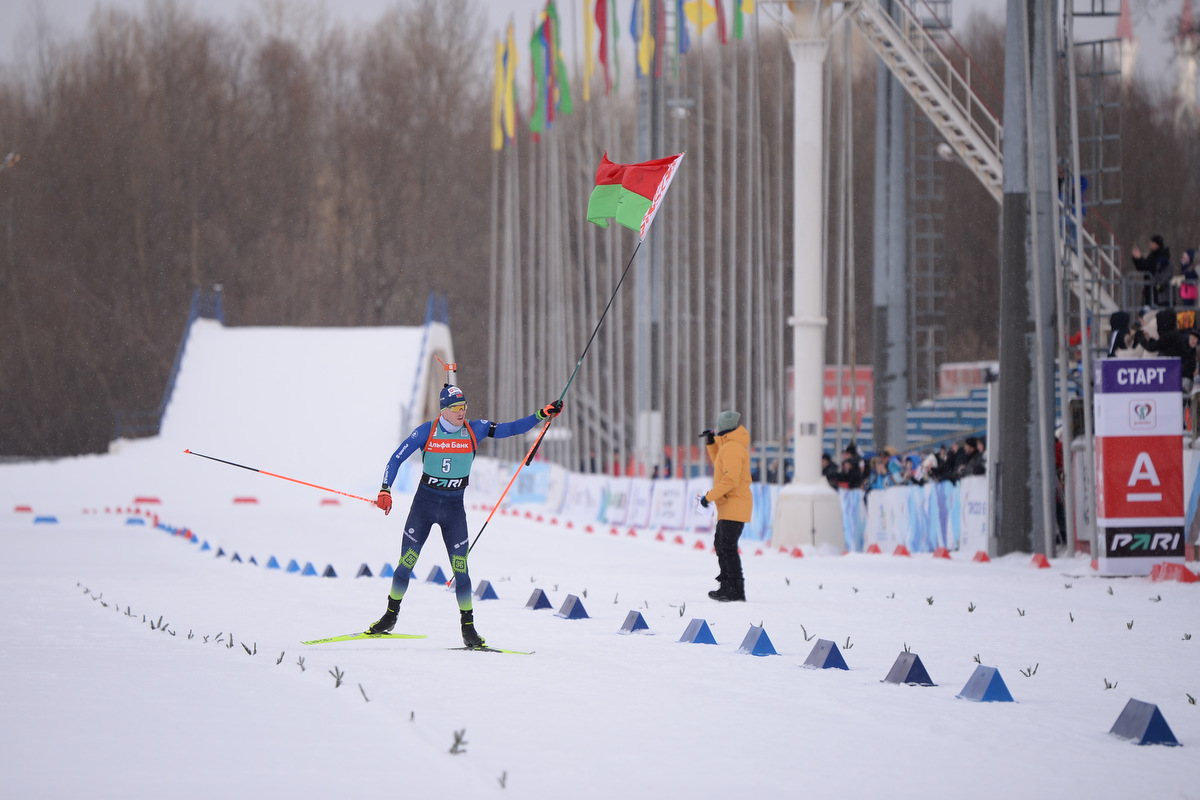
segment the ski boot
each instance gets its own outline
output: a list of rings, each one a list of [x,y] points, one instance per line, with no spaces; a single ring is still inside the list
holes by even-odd
[[[382,617],[368,628],[366,633],[371,634],[379,634],[391,632],[397,620],[398,612],[401,601],[389,597],[386,611]]]
[[[485,640],[479,635],[474,626],[472,609],[460,611],[462,635],[464,644],[467,648],[474,649],[480,649],[485,647]]]

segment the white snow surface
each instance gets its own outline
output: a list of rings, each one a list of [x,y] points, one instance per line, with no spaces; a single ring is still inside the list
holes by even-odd
[[[409,498],[399,494],[391,517],[365,503],[183,454],[184,447],[370,498],[400,434],[397,419],[410,394],[420,329],[228,329],[202,322],[194,331],[161,438],[117,445],[109,455],[0,466],[0,535],[6,562],[0,602],[3,797],[21,798],[433,796],[696,798],[825,796],[910,798],[1117,797],[1200,798],[1194,750],[1200,741],[1200,663],[1200,585],[1096,577],[1084,559],[1064,559],[1038,570],[1020,553],[990,562],[876,555],[790,557],[749,543],[742,548],[748,601],[724,605],[707,599],[717,567],[713,553],[656,539],[653,531],[612,537],[605,528],[496,514],[470,557],[472,578],[491,581],[500,599],[475,602],[477,627],[491,645],[534,652],[533,656],[462,652],[453,592],[422,580],[435,564],[450,572],[436,528],[422,554],[395,630],[429,638],[303,646],[303,641],[360,630],[382,613],[390,581],[377,573],[396,557]],[[1182,747],[1138,746],[1107,733],[1130,697],[1157,704]],[[976,659],[998,669],[1017,703],[978,703],[956,698],[976,668]],[[906,646],[919,656],[937,686],[888,685],[882,681]],[[557,610],[570,593],[579,596],[591,618],[573,621],[524,607],[534,588],[544,589]],[[851,670],[802,668],[818,637],[836,641]],[[749,627],[761,623],[779,655],[758,657],[737,652]],[[336,580],[265,568],[270,556],[336,569]],[[707,619],[717,646],[677,642],[693,618]],[[490,511],[468,492],[469,530],[477,535]],[[652,633],[618,634],[628,611],[640,610]],[[212,550],[153,526],[147,512],[173,528],[187,527]],[[135,497],[161,499],[132,514]],[[379,369],[381,352],[401,368]],[[377,577],[353,577],[364,562]]]

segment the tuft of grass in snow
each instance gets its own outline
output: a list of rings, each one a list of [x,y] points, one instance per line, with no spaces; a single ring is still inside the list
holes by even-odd
[[[809,635],[803,625],[801,625],[802,633],[806,642],[812,639],[816,635]]]
[[[974,662],[981,665],[982,663],[979,654],[976,654],[973,659]]]
[[[470,743],[465,741],[465,728],[461,730],[453,732],[454,738],[454,742],[449,752],[456,755],[466,753],[465,746]]]
[[[1162,601],[1161,594],[1154,597],[1148,599],[1152,602],[1160,602]]]
[[[967,607],[968,612],[973,612],[976,608],[975,603],[974,605],[973,601],[969,603],[968,608]]]
[[[853,646],[851,642],[849,635],[843,648],[844,650],[848,650],[852,648]]]
[[[1025,610],[1022,609],[1018,607],[1017,610],[1020,617],[1024,617],[1026,614]]]
[[[934,602],[934,600],[933,596],[930,596],[926,598],[926,600],[927,604],[931,606]]]
[[[1106,678],[1102,680],[1104,680],[1105,690],[1115,689],[1118,682],[1110,683]]]
[[[304,657],[298,657],[298,665],[303,673],[305,670]]]
[[[1132,630],[1134,624],[1134,620],[1130,620],[1127,624],[1126,622],[1127,628],[1128,630]]]
[[[501,788],[506,788],[507,772],[503,771],[501,775],[498,779],[498,782]]]
[[[279,665],[282,661],[285,655],[285,651],[281,651],[280,655],[276,662],[276,665]]]
[[[334,669],[328,671],[335,679],[335,689],[340,687],[344,673],[335,665]]]
[[[369,702],[369,698],[366,697],[365,691],[362,686],[360,682],[359,684],[357,684],[363,697],[365,702]]]
[[[1020,670],[1021,674],[1027,677],[1030,677],[1036,674],[1039,664],[1035,664],[1032,668],[1028,668],[1024,670]]]

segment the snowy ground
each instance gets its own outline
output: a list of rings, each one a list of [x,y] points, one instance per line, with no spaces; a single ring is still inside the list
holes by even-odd
[[[0,543],[4,554],[0,662],[4,742],[0,757],[6,797],[320,797],[382,793],[427,797],[455,792],[534,798],[792,797],[1200,797],[1194,751],[1200,740],[1200,673],[1200,585],[1094,577],[1084,560],[1064,560],[1038,571],[1020,554],[988,564],[878,555],[791,557],[746,549],[747,604],[718,604],[705,597],[716,573],[715,555],[668,542],[496,516],[471,556],[472,576],[492,581],[500,599],[475,602],[478,629],[495,646],[536,651],[530,656],[449,651],[460,643],[454,594],[435,584],[413,583],[396,628],[428,639],[302,646],[303,640],[360,630],[382,612],[389,580],[353,577],[363,561],[375,572],[396,559],[408,498],[399,495],[392,517],[354,500],[323,507],[325,493],[182,454],[178,430],[161,441],[122,446],[114,455],[0,467]],[[389,435],[379,435],[374,458],[339,471],[331,442],[300,477],[369,496],[394,444]],[[1137,746],[1107,734],[1130,697],[1157,704],[1183,747]],[[956,699],[977,664],[996,666],[1017,703],[978,703]],[[906,646],[919,655],[937,686],[898,686],[880,682]],[[148,525],[127,524],[135,497],[160,496],[152,510],[167,525],[190,528],[211,550]],[[523,608],[534,588],[544,589],[557,609],[570,593],[579,595],[591,618],[571,621]],[[288,438],[245,443],[256,467],[286,473]],[[801,668],[818,637],[838,642],[851,671]],[[779,656],[756,657],[737,653],[749,626],[763,624]],[[336,569],[337,579],[301,576],[263,567],[269,557]],[[677,642],[692,618],[708,620],[717,646]],[[418,578],[449,561],[435,533],[416,567]],[[617,634],[631,609],[641,610],[653,634]],[[313,387],[289,387],[293,414],[300,414]],[[373,421],[366,413],[349,434],[366,442]],[[487,515],[476,508],[468,516],[473,535]],[[202,408],[196,387],[178,400]],[[452,755],[456,731],[467,743]],[[258,505],[233,504],[249,494]]]

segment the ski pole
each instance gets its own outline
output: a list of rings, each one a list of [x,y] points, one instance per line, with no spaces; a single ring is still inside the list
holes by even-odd
[[[203,454],[186,449],[183,453],[197,456],[232,466],[314,488],[324,491],[369,503],[374,506],[377,502],[367,498],[308,482],[249,466]]]

